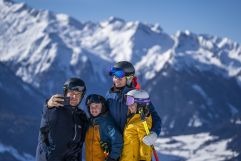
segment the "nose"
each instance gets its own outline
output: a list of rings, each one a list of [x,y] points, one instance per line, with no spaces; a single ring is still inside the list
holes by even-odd
[[[76,96],[75,93],[74,95],[73,93],[72,98],[74,98],[75,100]]]

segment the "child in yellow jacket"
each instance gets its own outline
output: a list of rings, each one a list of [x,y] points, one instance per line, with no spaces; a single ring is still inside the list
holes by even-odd
[[[126,95],[126,103],[128,106],[128,117],[127,122],[125,126],[123,135],[124,139],[124,144],[120,161],[151,161],[152,150],[150,146],[146,145],[143,141],[143,138],[146,136],[146,132],[143,123],[143,117],[141,117],[141,114],[144,114],[144,119],[147,123],[149,129],[151,128],[152,122],[152,118],[150,114],[149,113],[148,106],[150,103],[149,95],[146,91],[142,90],[130,90]]]

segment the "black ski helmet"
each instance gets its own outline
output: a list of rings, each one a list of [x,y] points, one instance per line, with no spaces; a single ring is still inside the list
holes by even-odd
[[[124,72],[126,77],[127,76],[134,75],[135,73],[135,69],[132,63],[131,63],[127,61],[122,61],[115,63],[113,67],[118,69],[122,69]]]
[[[103,96],[96,94],[90,94],[92,95],[88,95],[85,102],[86,105],[89,113],[91,116],[90,109],[90,104],[93,103],[101,103],[102,105],[101,113],[102,113],[106,112],[108,108],[107,109],[107,104],[105,98]]]
[[[86,87],[85,83],[82,79],[78,78],[71,78],[69,79],[65,82],[63,87],[64,89],[64,94],[66,97],[68,90],[73,90],[77,91],[82,92],[81,99],[81,101],[84,96],[86,92]]]

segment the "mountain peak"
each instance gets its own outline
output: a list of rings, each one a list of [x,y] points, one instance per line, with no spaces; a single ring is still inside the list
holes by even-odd
[[[0,4],[3,3],[12,3],[10,4],[16,3],[12,0],[0,0]]]
[[[111,16],[112,17],[109,17],[106,21],[100,22],[100,25],[103,27],[111,26],[115,29],[119,29],[123,27],[125,25],[125,21],[123,19]]]
[[[163,32],[163,30],[160,25],[161,24],[155,23],[157,24],[151,25],[151,30],[158,33]]]
[[[8,8],[12,7],[15,12],[22,9],[23,8],[25,8],[26,10],[27,6],[25,3],[15,3],[14,1],[10,0],[0,0],[0,6],[1,10],[4,10],[5,7]]]
[[[125,20],[118,17],[116,17],[112,16],[108,18],[108,20],[109,24],[118,22],[125,23]]]
[[[191,31],[187,30],[181,31],[182,30],[178,30],[175,35],[177,37],[190,36],[194,35]]]
[[[97,60],[103,60],[104,64],[116,61],[127,60],[136,65],[144,58],[149,58],[153,61],[166,59],[165,60],[171,59],[173,55],[180,55],[185,56],[191,53],[198,53],[195,55],[200,55],[199,60],[206,60],[207,54],[214,53],[218,55],[220,50],[228,49],[227,53],[233,49],[237,50],[235,46],[232,46],[233,42],[226,39],[216,41],[211,38],[206,38],[189,31],[178,31],[173,37],[163,32],[159,24],[150,24],[137,21],[126,21],[120,18],[112,16],[105,21],[98,23],[86,22],[82,24],[78,21],[64,14],[56,14],[50,11],[33,9],[26,7],[24,3],[16,3],[9,0],[0,0],[2,4],[7,2],[14,4],[0,10],[0,43],[4,47],[0,48],[1,61],[5,61],[16,60],[16,70],[20,71],[18,63],[22,62],[25,66],[21,67],[21,76],[28,75],[27,79],[34,74],[41,74],[41,71],[48,71],[51,66],[63,66],[71,75],[73,66],[72,60],[80,61],[84,55],[88,57],[90,62]],[[160,71],[161,67],[150,66],[150,70]],[[93,67],[96,73],[102,73],[104,67],[99,69]],[[209,64],[214,64],[211,59],[207,59]],[[196,59],[190,58],[190,62],[196,62]],[[238,54],[231,56],[239,59]],[[60,60],[65,57],[64,61]],[[150,60],[150,64],[154,64]],[[209,55],[208,58],[213,58]],[[30,69],[30,64],[32,68]]]
[[[199,42],[198,37],[197,35],[187,30],[183,31],[177,31],[176,35],[175,33],[176,43],[176,50],[177,54],[179,52],[190,51],[194,51],[198,50],[199,46],[200,46]]]
[[[153,24],[143,23],[139,21],[130,21],[132,22],[128,22],[127,26],[129,27],[127,28],[134,28],[136,32],[143,32],[150,35],[155,34],[159,34],[163,32],[163,30],[160,26],[160,25],[156,23],[157,24]]]

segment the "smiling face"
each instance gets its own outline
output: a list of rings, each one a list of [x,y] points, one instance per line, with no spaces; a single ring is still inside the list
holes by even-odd
[[[115,86],[115,87],[120,88],[126,86],[126,84],[127,82],[125,77],[119,78],[115,76],[113,76],[113,82]]]
[[[90,114],[94,117],[98,116],[101,112],[102,108],[102,104],[100,103],[91,103],[89,106],[90,110]]]
[[[82,94],[84,93],[77,91],[68,90],[67,95],[65,96],[70,97],[70,105],[72,106],[76,106],[80,103]]]

